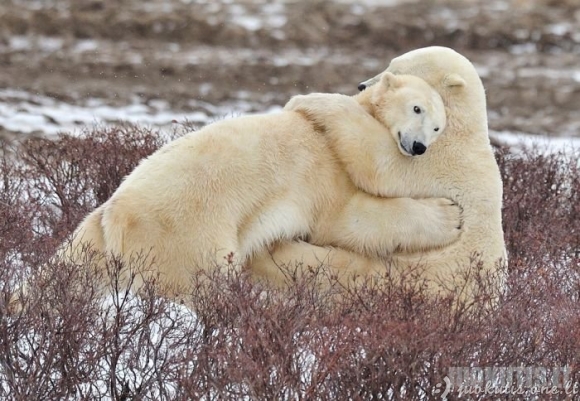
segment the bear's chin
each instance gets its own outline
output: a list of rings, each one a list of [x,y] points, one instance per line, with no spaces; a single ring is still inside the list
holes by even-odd
[[[416,156],[406,150],[400,142],[398,144],[398,148],[400,152],[403,156],[410,157]]]
[[[414,155],[414,154],[406,149],[402,142],[402,137],[400,131],[398,134],[398,138],[397,142],[398,148],[400,152],[403,156],[409,157],[413,157]]]

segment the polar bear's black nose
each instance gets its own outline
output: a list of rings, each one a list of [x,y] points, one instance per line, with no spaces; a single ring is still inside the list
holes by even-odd
[[[358,90],[361,91],[365,90],[366,88],[366,84],[364,83],[360,83],[358,86]]]
[[[422,155],[426,150],[426,146],[423,144],[419,142],[414,141],[413,143],[412,150],[414,154],[418,155]]]

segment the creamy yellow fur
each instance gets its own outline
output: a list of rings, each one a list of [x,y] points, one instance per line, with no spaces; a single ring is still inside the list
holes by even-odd
[[[358,187],[370,193],[385,197],[450,198],[462,208],[463,230],[460,240],[446,247],[423,252],[396,253],[391,262],[402,272],[420,263],[425,269],[425,278],[431,280],[432,291],[455,291],[459,285],[465,290],[463,298],[469,300],[473,294],[473,282],[460,276],[461,269],[469,265],[471,256],[480,255],[484,271],[495,273],[499,261],[507,261],[501,220],[502,186],[500,174],[489,142],[484,88],[472,64],[463,56],[448,48],[430,47],[409,52],[393,60],[386,71],[396,74],[411,74],[422,78],[439,92],[445,104],[447,117],[447,130],[423,156],[409,157],[399,153],[396,141],[384,140],[384,126],[376,120],[383,121],[381,94],[384,90],[379,76],[365,82],[369,87],[355,98],[332,94],[313,94],[293,99],[287,108],[301,111],[318,125],[326,127],[326,135],[342,146],[335,151],[342,157],[355,154],[356,158],[349,159],[347,171]],[[326,241],[313,236],[309,242],[284,242],[277,244],[273,252],[258,254],[253,261],[253,268],[258,276],[276,282],[281,279],[276,265],[290,265],[300,262],[307,266],[330,265],[332,271],[347,281],[355,275],[366,276],[374,272],[385,273],[385,260],[368,258],[339,248],[322,247]],[[359,208],[367,211],[368,221],[380,220],[384,217],[383,210]]]
[[[127,177],[109,200],[86,217],[61,255],[78,260],[88,244],[98,251],[123,257],[125,261],[142,254],[153,264],[152,274],[159,273],[164,281],[187,292],[190,274],[197,269],[243,265],[255,254],[265,252],[271,244],[310,237],[322,245],[335,246],[372,257],[386,257],[397,249],[424,251],[453,243],[460,235],[460,209],[445,197],[411,199],[410,195],[399,198],[382,198],[358,190],[344,168],[350,161],[363,159],[369,150],[353,146],[352,153],[336,154],[336,135],[326,135],[315,130],[315,126],[299,112],[285,111],[277,114],[248,116],[217,122],[169,143],[144,161]],[[442,101],[435,90],[418,79],[397,78],[385,92],[386,99],[378,111],[385,123],[405,127],[405,135],[430,142],[433,138],[424,137],[437,126],[444,129],[445,115]],[[413,100],[427,104],[440,102],[442,108],[425,109],[426,119],[421,123],[406,124],[408,116],[389,111],[398,104],[395,99]],[[386,187],[376,181],[373,193],[397,192],[407,184],[408,174],[385,179]],[[348,125],[360,126],[358,113],[338,117]],[[385,143],[394,143],[387,130],[382,127]],[[387,166],[389,160],[376,160]]]

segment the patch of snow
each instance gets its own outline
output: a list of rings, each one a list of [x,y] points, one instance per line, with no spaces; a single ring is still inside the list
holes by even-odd
[[[360,15],[358,16],[364,15],[365,11],[366,13],[366,8],[360,4],[353,4],[350,8],[352,14],[355,15]]]
[[[546,30],[550,33],[558,36],[562,36],[569,32],[573,30],[573,28],[570,23],[566,22],[562,23],[553,24],[546,26]]]
[[[536,135],[531,135],[519,132],[503,131],[490,131],[490,136],[496,139],[501,143],[510,146],[515,150],[524,148],[531,149],[535,148],[542,151],[545,154],[556,154],[561,153],[570,154],[580,152],[580,138],[574,137],[551,137]]]
[[[34,49],[38,49],[46,53],[51,53],[59,50],[63,48],[64,42],[63,38],[58,38],[43,36],[30,36],[18,35],[16,36],[11,36],[8,40],[8,48],[13,51],[25,51]]]
[[[85,40],[81,40],[77,41],[74,47],[74,51],[81,53],[95,51],[99,49],[99,45],[98,41],[90,39],[83,39]]]
[[[261,5],[259,13],[255,13],[247,10],[247,8],[239,4],[232,4],[228,9],[230,16],[230,21],[235,24],[240,26],[249,31],[256,31],[265,28],[275,29],[283,27],[287,22],[287,18],[285,14],[285,5],[280,2]]]
[[[552,80],[559,79],[571,79],[576,80],[580,72],[577,68],[563,68],[558,70],[549,68],[541,67],[527,67],[521,68],[517,71],[518,76],[523,78],[544,77]]]
[[[266,15],[266,24],[270,29],[282,28],[287,23],[286,10],[284,5],[280,3],[273,3],[267,4],[261,7],[262,12]]]
[[[508,52],[515,55],[530,54],[537,52],[537,48],[535,43],[534,43],[528,42],[530,43],[524,43],[510,46]]]
[[[239,16],[235,17],[232,21],[237,24],[248,30],[253,31],[257,31],[263,27],[263,22],[259,17],[247,15]]]
[[[130,103],[122,106],[112,106],[103,99],[93,98],[75,104],[71,104],[48,97],[17,90],[5,89],[0,89],[0,126],[9,131],[28,134],[33,133],[42,133],[48,135],[53,135],[62,132],[73,132],[83,126],[105,126],[116,123],[123,122],[167,128],[179,121],[188,121],[201,126],[221,118],[240,115],[265,108],[260,104],[254,103],[248,100],[249,94],[243,91],[235,93],[236,100],[231,101],[218,105],[212,105],[197,99],[190,100],[189,105],[194,111],[181,111],[172,109],[169,103],[161,99],[152,99],[145,103],[138,96],[134,97]],[[278,104],[265,109],[266,113],[279,111],[282,107]],[[268,101],[272,95],[265,94],[263,102]],[[211,83],[205,90],[211,90]]]
[[[30,38],[26,36],[13,36],[9,38],[9,48],[15,51],[29,50],[32,47],[30,42]]]

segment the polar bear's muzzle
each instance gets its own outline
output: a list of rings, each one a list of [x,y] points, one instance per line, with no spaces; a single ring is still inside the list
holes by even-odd
[[[423,143],[419,141],[413,140],[409,140],[406,136],[402,136],[401,132],[399,130],[398,134],[399,142],[399,148],[404,155],[411,156],[418,156],[424,154],[428,147]]]

